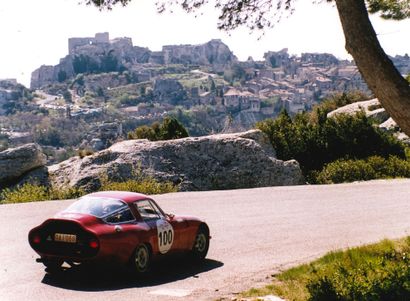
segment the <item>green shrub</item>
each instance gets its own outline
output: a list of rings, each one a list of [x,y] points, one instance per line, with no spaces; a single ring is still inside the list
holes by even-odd
[[[70,187],[64,188],[48,187],[27,183],[11,189],[9,188],[3,189],[0,193],[0,204],[13,203],[20,203],[51,200],[59,200],[79,198],[85,194],[84,190],[80,188],[74,188]],[[100,191],[114,190],[137,192],[147,194],[160,194],[178,191],[178,186],[170,182],[160,182],[151,177],[143,176],[141,172],[135,171],[134,174],[134,179],[131,179],[123,181],[109,181],[106,175],[100,177],[101,186]]]
[[[50,187],[48,191],[50,200],[56,200],[73,199],[78,198],[84,195],[85,195],[85,191],[83,189],[79,188],[71,187],[64,188],[60,188]]]
[[[340,160],[327,164],[321,172],[317,173],[315,181],[320,184],[325,184],[349,182],[365,180],[388,178],[406,177],[410,177],[410,161],[403,160],[394,156],[392,156],[387,159],[377,156],[373,156],[363,160]]]
[[[371,122],[362,111],[353,116],[351,115],[341,114],[331,118],[327,118],[327,110],[320,107],[313,113],[299,113],[292,119],[286,111],[282,111],[276,120],[269,119],[256,123],[256,126],[266,134],[277,153],[278,158],[284,160],[295,159],[299,162],[306,177],[309,181],[315,181],[315,175],[318,171],[322,170],[325,164],[341,159],[363,159],[372,156],[379,156],[387,158],[391,155],[401,158],[405,158],[405,154],[404,145],[392,136],[373,126]]]
[[[101,174],[100,179],[101,186],[99,190],[102,191],[112,191],[114,190],[135,192],[147,194],[159,194],[173,192],[177,192],[179,187],[170,182],[160,182],[153,178],[154,177],[144,175],[141,171],[141,168],[137,166],[133,168],[132,173],[132,179],[127,179],[113,180],[108,178],[108,173]]]
[[[0,203],[21,203],[39,201],[68,199],[77,198],[85,193],[81,189],[73,188],[60,189],[54,188],[48,188],[44,186],[26,183],[22,185],[12,189],[8,188],[2,190],[0,194]]]
[[[80,158],[84,158],[84,157],[93,155],[94,153],[95,152],[91,149],[87,149],[89,148],[85,149],[81,149],[77,150],[77,154]]]
[[[356,102],[368,100],[369,98],[367,95],[360,91],[351,91],[353,92],[344,93],[346,92],[340,93],[336,93],[330,96],[318,105],[314,107],[314,109],[312,113],[313,117],[316,117],[316,113],[318,109],[319,109],[325,112],[326,114],[336,109],[347,105]]]
[[[410,261],[408,255],[409,248],[408,244],[405,251],[393,249],[386,249],[384,253],[374,256],[364,256],[355,261],[355,254],[348,254],[356,251],[348,251],[344,257],[339,261],[334,262],[326,271],[322,271],[307,283],[307,288],[310,294],[309,301],[348,301],[352,300],[363,301],[387,301],[410,300]]]
[[[130,139],[147,139],[151,141],[168,140],[182,138],[190,136],[185,128],[176,118],[172,117],[166,117],[160,125],[157,121],[150,126],[141,126],[137,128],[132,132],[129,132],[127,136],[129,140]]]
[[[406,146],[405,151],[405,155],[407,160],[410,160],[410,147],[408,146]]]
[[[22,203],[36,201],[40,201],[47,200],[48,195],[47,188],[43,186],[39,186],[31,184],[25,184],[15,189],[9,189],[7,188],[1,191],[0,198],[2,203]]]
[[[277,295],[287,300],[301,301],[389,301],[410,300],[410,237],[394,241],[384,240],[379,243],[330,253],[310,263],[295,267],[276,275],[273,283],[263,288],[253,289],[241,295],[257,297],[272,294]]]
[[[21,203],[41,201],[54,200],[74,199],[82,196],[85,194],[84,190],[76,188],[50,188],[43,186],[26,183],[26,184],[20,186],[12,189],[7,188],[2,190],[0,193],[0,204],[15,203]],[[147,194],[160,194],[179,191],[177,186],[170,182],[159,182],[152,178],[144,178],[146,179],[129,180],[122,182],[116,182],[103,180],[100,190],[116,190],[136,192]]]
[[[108,191],[115,190],[135,192],[146,194],[160,194],[174,192],[178,192],[178,187],[174,185],[170,182],[161,183],[152,178],[147,178],[140,180],[129,180],[122,182],[102,182],[101,191]]]
[[[144,125],[137,128],[132,132],[129,132],[127,136],[129,140],[130,139],[147,139],[151,141],[155,141],[160,140],[160,125],[157,121],[150,126],[148,126]]]

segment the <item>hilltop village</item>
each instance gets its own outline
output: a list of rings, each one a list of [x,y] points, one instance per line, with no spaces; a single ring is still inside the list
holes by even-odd
[[[160,104],[183,105],[186,109],[198,105],[206,105],[221,106],[230,111],[248,113],[258,113],[270,117],[276,109],[285,107],[291,113],[308,110],[317,102],[332,92],[359,90],[369,92],[355,65],[349,61],[340,61],[330,54],[303,53],[300,57],[290,56],[286,48],[277,52],[268,52],[264,54],[265,61],[255,61],[251,58],[241,63],[221,40],[213,40],[201,45],[191,45],[163,46],[162,51],[155,52],[145,48],[134,46],[130,38],[118,38],[110,40],[108,33],[98,33],[92,38],[71,38],[68,42],[69,54],[55,66],[42,66],[32,73],[31,89],[43,89],[75,77],[79,74],[87,74],[82,81],[77,81],[72,92],[74,98],[83,97],[86,92],[111,96],[109,90],[130,84],[145,83],[145,93],[152,93],[154,103]],[[145,115],[149,113],[158,114],[158,110],[147,110],[146,102],[139,102],[140,110],[133,111]],[[141,92],[135,91],[130,87],[130,93]],[[256,120],[263,116],[253,116]]]
[[[55,66],[42,66],[32,72],[30,90],[11,79],[0,81],[0,143],[14,145],[35,140],[46,147],[82,148],[101,149],[126,136],[127,132],[138,126],[158,121],[169,115],[176,116],[187,128],[192,137],[212,133],[240,131],[252,128],[257,121],[276,117],[283,108],[291,114],[311,110],[313,106],[334,93],[357,91],[371,95],[354,62],[346,60],[339,60],[331,54],[321,53],[303,53],[299,56],[290,55],[287,49],[265,52],[263,61],[255,61],[250,57],[245,61],[239,61],[231,50],[220,40],[214,40],[198,45],[173,45],[163,46],[160,52],[133,45],[131,38],[110,38],[108,33],[98,33],[93,37],[68,39],[68,54]],[[410,59],[408,54],[391,58],[402,74],[410,74]]]

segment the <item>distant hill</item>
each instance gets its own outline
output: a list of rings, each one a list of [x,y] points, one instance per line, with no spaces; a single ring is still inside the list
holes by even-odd
[[[7,137],[24,137],[25,141],[31,140],[47,147],[63,147],[68,153],[50,151],[50,158],[65,158],[78,149],[98,150],[126,137],[128,132],[141,125],[149,125],[169,115],[177,118],[188,130],[191,136],[242,131],[253,128],[256,122],[269,118],[274,118],[285,108],[291,115],[310,110],[329,95],[357,90],[364,94],[371,95],[354,62],[337,59],[334,55],[325,53],[303,53],[299,56],[290,55],[287,49],[266,52],[262,61],[254,61],[251,57],[245,61],[239,61],[229,47],[220,40],[214,40],[198,45],[166,45],[158,52],[144,47],[134,46],[131,38],[110,38],[108,33],[98,33],[93,37],[76,37],[68,39],[68,54],[55,66],[41,66],[32,72],[30,90],[12,81],[4,82],[0,87],[0,134],[7,133]],[[406,55],[391,58],[403,74],[410,73],[410,58]],[[10,141],[11,145],[18,144],[21,138]]]

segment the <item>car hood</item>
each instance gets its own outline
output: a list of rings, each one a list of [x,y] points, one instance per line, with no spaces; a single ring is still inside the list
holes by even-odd
[[[196,222],[202,222],[204,221],[198,218],[193,216],[183,215],[176,215],[178,216],[174,216],[173,219],[178,221],[180,220],[191,222],[189,221]]]

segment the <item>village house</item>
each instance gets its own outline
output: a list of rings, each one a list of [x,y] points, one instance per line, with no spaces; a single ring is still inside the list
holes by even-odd
[[[201,93],[199,96],[199,104],[202,105],[215,105],[216,103],[216,97],[215,92],[209,91],[207,92]]]
[[[317,77],[315,80],[315,82],[319,88],[320,90],[324,91],[331,90],[333,86],[333,82],[329,78],[321,77]]]
[[[259,99],[254,98],[249,101],[250,105],[249,111],[252,112],[259,112],[260,110],[260,104],[261,104]]]
[[[301,101],[295,101],[292,99],[285,99],[284,102],[284,104],[286,111],[292,114],[296,114],[305,111],[306,109],[305,103]]]
[[[230,88],[224,95],[224,103],[227,108],[237,109],[242,110],[251,110],[254,112],[258,112],[260,109],[260,101],[259,97],[252,93],[248,91],[241,91],[235,88]]]

